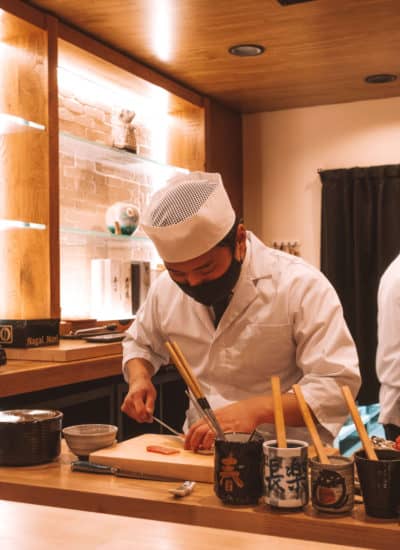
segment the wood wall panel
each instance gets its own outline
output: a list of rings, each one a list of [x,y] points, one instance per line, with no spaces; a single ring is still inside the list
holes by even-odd
[[[0,231],[0,274],[1,278],[0,291],[0,319],[33,319],[50,317],[50,290],[49,239],[49,230],[10,229]]]
[[[47,43],[45,31],[15,16],[4,13],[1,19],[1,31],[0,64],[1,68],[0,81],[0,113],[6,113],[24,118],[46,126],[48,121],[47,116]]]
[[[49,207],[49,235],[51,236],[49,246],[50,286],[51,291],[50,314],[51,318],[60,318],[61,314],[60,303],[60,256],[59,233],[59,136],[58,103],[57,69],[58,57],[58,21],[54,18],[48,15],[47,19],[48,39],[48,95],[49,99],[48,104],[48,118],[49,122],[48,126],[49,150],[48,161],[49,183],[49,195],[48,199]]]
[[[4,11],[0,11],[0,30],[1,34],[0,51],[0,113],[16,116],[43,125],[45,129],[41,130],[3,119],[0,134],[0,219],[39,223],[45,225],[45,229],[9,228],[0,230],[0,319],[24,319],[47,318],[51,316],[50,281],[51,264],[49,247],[51,238],[49,223],[50,197],[48,111],[48,51],[47,32],[42,26],[44,18],[28,9],[17,0],[12,6],[15,15]],[[39,21],[40,27],[25,20],[31,16],[34,22]],[[0,8],[6,9],[9,2],[0,2]]]
[[[193,171],[204,171],[205,167],[205,114],[203,109],[185,102],[184,108],[171,112],[169,117],[170,121],[167,139],[168,150],[167,151],[167,162],[172,165],[183,167]]]
[[[48,171],[48,137],[47,132],[23,127],[15,126],[16,131],[0,136],[0,218],[47,224],[49,220],[49,194]]]
[[[243,215],[243,187],[242,164],[242,123],[240,114],[208,98],[205,103],[206,107],[206,170],[210,172],[220,172],[233,206],[239,218]]]

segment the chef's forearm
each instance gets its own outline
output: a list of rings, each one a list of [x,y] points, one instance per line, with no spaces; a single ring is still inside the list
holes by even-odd
[[[154,373],[154,369],[151,363],[145,359],[141,358],[135,358],[129,360],[125,365],[125,371],[128,383],[130,384],[134,381],[138,380],[139,378],[146,379],[150,380]]]
[[[282,403],[284,414],[285,424],[289,426],[304,426],[304,421],[295,395],[291,393],[284,393],[282,396]],[[264,405],[262,409],[263,411],[263,418],[262,422],[267,423],[274,423],[274,412],[272,395],[266,395]]]

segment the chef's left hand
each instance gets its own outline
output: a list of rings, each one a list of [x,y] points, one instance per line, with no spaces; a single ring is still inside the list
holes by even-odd
[[[257,396],[228,405],[219,409],[213,410],[224,432],[238,432],[251,433],[259,424],[263,422],[268,413],[266,409],[271,409],[267,406],[269,400],[267,396]],[[191,426],[185,437],[184,448],[190,450],[207,449],[211,448],[215,439],[215,432],[211,430],[205,420],[199,420]]]

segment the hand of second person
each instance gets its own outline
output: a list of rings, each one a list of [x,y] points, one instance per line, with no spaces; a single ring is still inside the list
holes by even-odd
[[[251,433],[257,425],[261,423],[265,409],[265,395],[252,398],[233,403],[214,411],[218,421],[221,427],[224,432],[238,432]],[[185,449],[194,450],[211,448],[215,439],[215,433],[204,420],[199,420],[191,426],[185,437]]]

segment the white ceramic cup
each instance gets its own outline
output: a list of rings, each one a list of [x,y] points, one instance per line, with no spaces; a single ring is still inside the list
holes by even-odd
[[[308,443],[304,441],[292,439],[287,439],[287,447],[283,448],[277,447],[277,440],[264,441],[263,447],[265,458],[265,477],[266,503],[273,507],[282,508],[300,508],[304,506],[308,503],[309,493],[307,472],[308,450]]]

